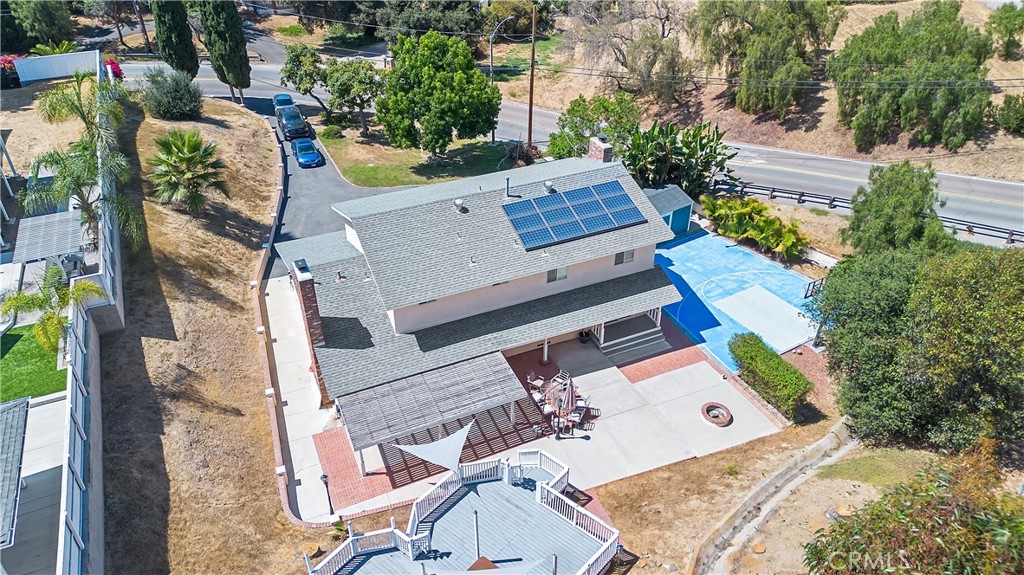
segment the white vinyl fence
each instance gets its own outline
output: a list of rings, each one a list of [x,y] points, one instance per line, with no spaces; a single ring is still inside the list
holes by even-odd
[[[36,81],[67,77],[72,76],[76,70],[90,71],[98,74],[101,63],[99,51],[94,50],[90,51],[79,52],[49,56],[39,56],[15,59],[14,64],[20,80],[24,84]]]

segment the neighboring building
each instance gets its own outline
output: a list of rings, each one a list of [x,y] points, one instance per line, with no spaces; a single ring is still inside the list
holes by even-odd
[[[654,265],[655,244],[674,238],[672,230],[620,163],[611,163],[607,144],[594,140],[589,158],[569,159],[339,203],[332,207],[345,221],[344,231],[277,244],[278,252],[292,270],[313,352],[313,369],[325,407],[335,400],[355,452],[390,443],[420,443],[448,435],[444,424],[491,411],[490,419],[512,425],[516,402],[531,402],[504,357],[541,347],[546,361],[548,345],[589,333],[608,355],[634,353],[665,343],[659,326],[662,306],[678,301],[678,293],[660,267]]]

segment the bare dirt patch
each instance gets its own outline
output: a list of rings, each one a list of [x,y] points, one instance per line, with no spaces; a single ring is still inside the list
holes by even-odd
[[[36,82],[18,89],[4,89],[0,100],[0,125],[7,148],[19,173],[27,175],[31,163],[36,156],[54,149],[63,149],[79,138],[83,125],[81,121],[74,119],[58,124],[45,124],[37,113],[38,103],[36,99],[38,94],[66,82],[62,81]]]
[[[277,160],[265,121],[229,103],[207,98],[202,121],[170,123],[145,117],[138,107],[130,104],[120,146],[133,162],[133,175],[126,188],[135,194],[149,189],[138,161],[155,153],[153,140],[173,128],[198,128],[205,138],[218,142],[231,197],[211,197],[207,213],[197,218],[150,200],[143,204],[148,226],[148,245],[135,254],[126,254],[124,270],[126,330],[104,337],[102,346],[107,569],[113,573],[216,573],[221,572],[302,573],[301,545],[308,541],[331,547],[329,531],[306,531],[290,524],[282,512],[273,470],[273,454],[247,283],[254,271],[276,181]]]
[[[835,466],[825,467],[819,475],[809,479],[781,503],[777,510],[730,559],[729,573],[737,575],[807,573],[802,564],[804,544],[810,541],[817,529],[826,527],[830,522],[825,513],[835,505],[849,505],[856,509],[862,508],[880,495],[883,489],[909,479],[934,458],[929,452],[915,450],[873,449],[858,445]],[[750,548],[755,544],[763,544],[767,549],[764,554],[754,554]]]
[[[800,231],[809,238],[812,247],[831,256],[838,258],[852,253],[852,247],[841,242],[840,231],[848,225],[848,219],[833,211],[828,211],[821,208],[804,207],[774,202],[770,200],[760,199],[764,203],[770,205],[771,209],[770,215],[776,216],[787,222],[792,221],[798,222]]]

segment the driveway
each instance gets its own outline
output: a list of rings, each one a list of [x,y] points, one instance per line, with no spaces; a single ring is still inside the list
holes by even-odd
[[[292,155],[290,142],[284,143],[287,156],[286,173],[284,186],[285,198],[279,220],[280,224],[275,233],[275,243],[341,231],[344,227],[341,217],[331,210],[331,205],[338,202],[391,192],[402,188],[367,188],[355,186],[344,179],[318,140],[313,140],[326,159],[326,165],[314,168],[300,168]],[[276,120],[273,116],[272,105],[268,99],[247,99],[247,106],[260,113],[268,114],[271,125],[276,129]],[[286,264],[281,261],[275,248],[269,277],[287,276],[288,270]]]

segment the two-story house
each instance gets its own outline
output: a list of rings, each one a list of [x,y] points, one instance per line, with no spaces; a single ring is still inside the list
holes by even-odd
[[[654,260],[655,244],[674,238],[670,227],[620,163],[611,161],[610,145],[594,140],[587,158],[569,159],[338,203],[332,207],[345,222],[344,231],[278,244],[278,251],[292,270],[314,357],[312,368],[325,406],[336,403],[356,453],[403,438],[403,443],[435,440],[451,432],[444,424],[497,408],[506,409],[507,425],[515,425],[515,402],[531,402],[505,356],[542,347],[546,359],[548,345],[587,333],[603,349],[625,339],[660,338],[660,307],[678,301],[679,294]],[[630,329],[613,329],[629,322]]]

